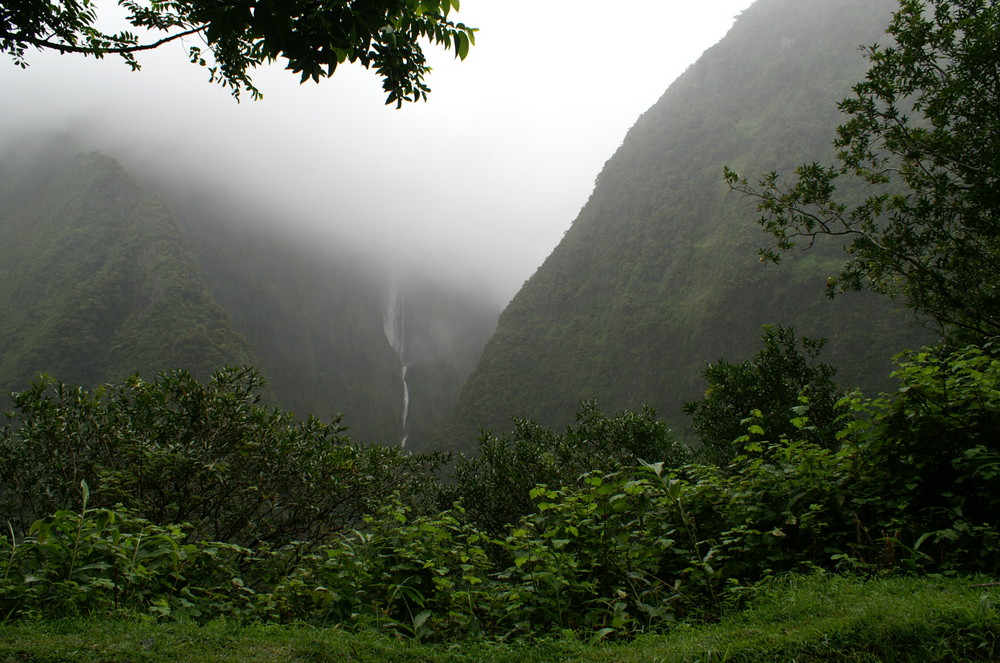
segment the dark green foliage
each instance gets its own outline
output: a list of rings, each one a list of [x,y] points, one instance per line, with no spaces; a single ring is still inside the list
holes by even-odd
[[[881,44],[865,48],[870,67],[863,81],[854,86],[854,95],[838,104],[847,120],[837,128],[838,165],[824,166],[815,162],[799,167],[792,186],[779,185],[777,172],[770,172],[755,187],[727,168],[729,186],[758,199],[762,225],[775,239],[775,247],[762,251],[762,258],[777,262],[781,254],[802,240],[810,246],[822,235],[851,240],[838,276],[827,281],[829,293],[865,288],[903,300],[954,339],[980,341],[1000,332],[1000,294],[995,286],[1000,257],[996,223],[1000,210],[997,182],[1000,177],[1000,122],[995,107],[1000,91],[1000,7],[992,0],[903,0]],[[860,186],[862,196],[852,195]]]
[[[837,444],[835,436],[844,407],[837,405],[842,393],[833,379],[835,368],[816,360],[824,342],[797,338],[793,329],[765,327],[762,339],[764,347],[753,359],[740,363],[733,363],[722,360],[707,367],[704,376],[709,385],[703,400],[686,403],[685,408],[701,446],[700,451],[709,462],[725,467],[738,455],[746,453],[746,445],[761,441],[760,433],[747,433],[748,419],[755,414],[755,430],[762,428],[767,434],[788,437],[799,435],[807,441],[830,448]],[[808,418],[808,427],[801,424]]]
[[[869,406],[871,427],[864,433],[859,451],[864,461],[857,499],[863,505],[863,518],[882,523],[908,546],[912,561],[919,565],[971,568],[994,574],[1000,573],[998,518],[1000,511],[1000,494],[997,490],[1000,467],[1000,361],[977,346],[951,351],[936,347],[902,354],[896,375],[901,384],[895,393],[877,399]]]
[[[301,75],[302,82],[332,76],[339,64],[349,61],[375,70],[383,81],[383,88],[388,94],[387,104],[424,99],[429,89],[423,78],[429,70],[422,49],[427,42],[454,49],[458,58],[466,58],[476,30],[448,20],[449,11],[459,6],[458,0],[377,0],[361,3],[341,1],[316,4],[302,1],[245,5],[241,3],[187,0],[151,3],[120,0],[125,16],[115,16],[121,29],[117,32],[104,32],[107,16],[99,22],[98,8],[88,2],[47,3],[32,0],[0,3],[0,53],[9,54],[17,66],[27,67],[26,52],[30,48],[100,57],[109,54],[120,55],[133,70],[140,68],[135,54],[178,40],[197,37],[198,45],[188,47],[188,60],[209,68],[210,80],[230,89],[237,98],[243,90],[258,98],[262,96],[249,77],[251,70],[279,59],[284,60],[285,68]]]
[[[297,559],[295,565],[267,596],[261,596],[257,609],[273,620],[304,620],[319,624],[339,624],[355,628],[379,627],[411,638],[440,640],[482,635],[485,628],[495,630],[497,616],[505,609],[490,577],[495,569],[485,551],[490,540],[464,521],[461,511],[447,511],[434,515],[421,515],[397,503],[389,502],[377,515],[366,518],[364,530],[349,531],[325,548]]]
[[[1000,570],[1000,512],[992,488],[999,465],[992,433],[1000,410],[1000,364],[975,347],[955,352],[924,351],[900,362],[900,390],[870,402],[851,396],[833,449],[808,441],[809,417],[796,415],[790,434],[769,432],[761,415],[747,421],[761,441],[744,440],[745,451],[727,467],[685,462],[650,413],[604,416],[585,406],[578,427],[560,435],[533,425],[523,427],[527,440],[546,450],[547,462],[521,469],[549,476],[552,482],[529,489],[523,516],[502,536],[487,535],[462,504],[436,515],[414,502],[434,465],[380,447],[370,463],[366,451],[300,434],[310,426],[281,417],[279,430],[310,444],[287,455],[297,469],[323,468],[307,478],[313,490],[308,503],[322,510],[330,490],[362,500],[349,517],[319,529],[299,529],[312,539],[275,546],[198,542],[182,528],[140,519],[127,509],[89,508],[89,502],[125,496],[142,505],[213,495],[211,485],[183,495],[163,487],[180,485],[179,470],[194,480],[220,482],[248,503],[256,498],[235,477],[241,467],[255,468],[260,492],[280,491],[269,504],[289,506],[281,522],[292,522],[304,508],[294,473],[281,466],[286,439],[252,425],[245,456],[226,454],[234,426],[220,411],[242,412],[238,386],[215,396],[188,383],[161,400],[132,383],[97,397],[69,390],[75,409],[46,400],[26,439],[67,439],[62,448],[17,459],[15,427],[7,431],[9,465],[42,467],[30,481],[61,488],[69,500],[78,485],[83,491],[83,510],[58,510],[0,543],[0,606],[9,617],[74,615],[117,610],[153,618],[210,620],[223,614],[234,619],[306,622],[355,630],[377,627],[418,639],[451,642],[475,633],[508,639],[569,629],[597,640],[667,630],[676,620],[713,619],[753,596],[761,579],[812,569],[952,573]],[[94,489],[66,471],[96,465],[85,453],[69,453],[87,438],[129,453],[129,445],[97,431],[116,431],[123,439],[144,429],[150,453],[93,474],[106,487]],[[106,407],[101,418],[86,414],[120,392],[154,404],[155,418],[138,406],[118,413]],[[148,495],[128,486],[129,468],[155,468]],[[627,467],[626,449],[665,452],[666,461]],[[616,468],[576,475],[554,462],[559,457],[571,467],[609,463],[607,456],[617,456]],[[214,464],[190,452],[189,439],[222,452]],[[251,526],[256,532],[276,520],[266,509]],[[471,507],[482,509],[481,494],[463,495]],[[218,428],[199,425],[196,412],[218,423]]]
[[[729,467],[695,464],[669,469],[658,463],[641,472],[630,470],[532,490],[535,508],[505,542],[514,564],[503,576],[510,579],[505,601],[522,608],[523,628],[544,628],[543,624],[617,630],[657,628],[670,616],[714,615],[722,605],[739,601],[746,587],[764,577],[808,568],[884,570],[901,569],[997,571],[998,510],[992,490],[998,466],[995,445],[982,439],[997,429],[996,362],[973,348],[952,354],[920,353],[902,362],[896,375],[902,383],[898,392],[866,403],[853,396],[838,406],[851,412],[823,446],[809,440],[810,424],[807,414],[795,414],[776,431],[769,431],[763,416],[752,416],[747,423],[761,441],[742,440],[746,453],[735,457]],[[934,444],[933,440],[953,440],[952,444]]]
[[[296,420],[291,415],[259,404],[261,379],[252,369],[223,369],[204,384],[182,371],[166,372],[150,383],[133,376],[123,384],[90,391],[51,381],[40,381],[14,396],[15,409],[0,441],[0,512],[19,531],[48,513],[69,508],[76,502],[76,490],[82,480],[89,482],[93,506],[108,507],[120,504],[159,525],[190,522],[195,536],[245,545],[259,543],[280,544],[294,540],[321,540],[331,533],[357,525],[362,517],[398,491],[419,502],[441,457],[404,455],[397,448],[358,445],[344,436],[338,421]]]
[[[874,392],[887,387],[891,355],[903,347],[917,347],[932,337],[916,328],[909,313],[870,293],[828,301],[822,292],[826,278],[840,268],[840,249],[834,246],[791,258],[787,270],[758,262],[759,232],[747,223],[748,205],[730,193],[720,178],[724,165],[768,164],[772,168],[792,167],[810,155],[831,154],[828,129],[837,123],[836,103],[866,69],[857,45],[882,40],[894,3],[890,0],[759,0],[741,14],[729,34],[675,81],[660,100],[639,119],[601,173],[589,200],[552,254],[512,300],[460,396],[442,441],[450,449],[467,450],[476,438],[476,426],[500,430],[510,412],[559,428],[571,422],[577,401],[594,398],[611,410],[652,406],[685,437],[682,403],[700,398],[705,389],[702,375],[706,361],[740,361],[752,355],[763,324],[793,327],[804,336],[829,339],[824,355],[844,385]]]
[[[577,487],[535,489],[536,510],[506,540],[514,565],[504,575],[511,578],[508,602],[521,606],[522,616],[533,629],[572,627],[623,633],[665,629],[673,619],[716,616],[726,603],[736,601],[747,586],[768,575],[820,566],[833,567],[833,554],[842,550],[853,521],[841,506],[844,492],[834,477],[849,466],[843,457],[802,442],[761,449],[765,458],[745,459],[738,475],[707,465],[690,465],[671,470],[658,463],[605,476],[591,475]]]
[[[601,473],[610,472],[642,462],[664,462],[673,467],[687,461],[688,450],[676,441],[665,424],[656,420],[654,411],[648,407],[637,413],[625,411],[609,416],[598,411],[596,401],[580,402],[576,427],[568,427],[562,435],[529,420],[515,419],[513,430],[499,436],[483,432],[477,456],[462,455],[456,460],[454,475],[455,482],[448,495],[461,501],[472,521],[492,535],[498,536],[506,533],[517,520],[531,511],[533,504],[529,494],[536,485],[560,486],[574,484],[580,475],[593,471]]]
[[[159,526],[120,510],[87,508],[87,484],[83,483],[83,508],[78,512],[60,510],[34,523],[23,539],[0,538],[0,621],[48,616],[143,613],[162,618],[183,620],[245,612],[248,594],[238,577],[235,563],[249,551],[226,543],[198,544],[186,543],[186,534],[180,526]]]
[[[632,470],[604,476],[597,472],[586,475],[578,486],[555,489],[542,486],[530,492],[536,507],[509,536],[505,545],[512,557],[512,566],[504,573],[503,602],[517,609],[511,611],[518,627],[525,630],[548,630],[554,626],[594,632],[599,636],[663,629],[689,606],[682,605],[681,581],[670,572],[671,561],[687,559],[690,541],[678,540],[680,533],[665,522],[658,508],[655,488],[646,473]]]
[[[542,487],[532,491],[537,506],[507,541],[517,570],[508,570],[513,587],[510,601],[523,605],[529,623],[644,629],[649,615],[712,615],[724,604],[738,600],[746,587],[764,577],[807,568],[999,572],[1000,518],[994,488],[999,467],[995,439],[998,413],[997,362],[973,347],[954,353],[923,352],[903,360],[896,374],[902,384],[897,392],[866,403],[854,397],[840,404],[851,411],[833,437],[841,443],[828,449],[808,440],[809,418],[795,415],[790,434],[768,431],[761,416],[746,422],[762,441],[741,440],[747,450],[726,468],[697,464],[670,469],[654,464],[655,476],[625,471],[558,488]]]

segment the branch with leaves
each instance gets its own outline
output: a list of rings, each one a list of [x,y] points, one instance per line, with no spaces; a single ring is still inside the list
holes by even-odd
[[[382,79],[388,105],[425,99],[430,89],[424,78],[429,71],[423,49],[424,43],[455,50],[456,58],[465,59],[475,41],[475,29],[449,19],[451,12],[459,9],[459,0],[248,0],[118,0],[130,29],[109,33],[96,28],[99,16],[95,0],[0,0],[0,52],[9,54],[17,66],[26,67],[29,48],[90,56],[120,55],[133,70],[141,68],[135,55],[177,41],[198,40],[188,47],[187,59],[208,69],[210,81],[230,90],[237,100],[244,91],[257,100],[263,95],[250,78],[252,69],[279,60],[303,82],[331,77],[339,65],[349,62],[374,70]]]
[[[764,174],[756,185],[727,168],[723,176],[731,189],[757,200],[761,227],[776,240],[772,246],[761,250],[762,261],[778,263],[782,254],[804,240],[809,247],[822,236],[847,238],[847,260],[840,274],[828,279],[828,294],[865,288],[904,300],[909,307],[936,323],[946,337],[974,341],[1000,333],[1000,159],[1000,8],[994,0],[902,0],[887,31],[891,44],[864,48],[870,64],[866,79],[853,87],[854,95],[838,104],[848,120],[837,129],[838,162],[834,165],[808,164],[798,168],[791,186],[780,182],[778,173]],[[851,191],[862,188],[860,197],[844,192],[845,186]]]

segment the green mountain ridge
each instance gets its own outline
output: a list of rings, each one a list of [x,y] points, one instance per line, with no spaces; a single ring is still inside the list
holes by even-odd
[[[47,373],[64,382],[88,386],[120,380],[134,372],[150,378],[163,369],[184,368],[203,379],[224,365],[254,365],[267,377],[267,400],[298,415],[329,418],[341,413],[353,439],[397,445],[404,438],[402,362],[384,334],[387,281],[374,262],[343,247],[319,250],[280,235],[273,218],[249,219],[223,201],[190,195],[173,199],[134,178],[113,158],[96,153],[76,154],[67,148],[40,144],[15,149],[0,159],[0,226],[6,239],[0,247],[0,340],[0,388],[5,393],[22,389],[38,374]],[[424,447],[446,414],[494,326],[497,312],[489,299],[415,276],[406,292],[406,307],[412,311],[408,341],[418,347],[410,371],[411,405],[407,423],[408,443],[414,448]]]
[[[226,311],[206,292],[197,275],[197,266],[164,202],[142,190],[113,159],[97,154],[83,154],[65,158],[5,161],[0,168],[0,224],[6,237],[0,248],[0,305],[3,311],[0,334],[4,341],[0,357],[0,387],[6,392],[24,387],[36,374],[46,372],[68,383],[87,384],[122,378],[134,372],[148,374],[162,368],[183,367],[204,378],[219,365],[255,363],[255,356],[247,340],[235,330]]]
[[[680,404],[701,397],[705,362],[744,359],[756,352],[763,324],[793,325],[800,334],[830,339],[823,359],[839,367],[841,382],[874,390],[885,385],[892,353],[929,337],[898,305],[861,292],[826,301],[822,285],[838,264],[839,248],[827,246],[792,256],[777,268],[759,264],[756,250],[768,242],[756,225],[753,207],[729,193],[722,179],[723,165],[748,173],[784,170],[832,153],[833,128],[838,124],[837,104],[866,70],[857,46],[882,40],[894,4],[888,0],[760,0],[742,14],[727,36],[692,65],[636,123],[598,178],[593,193],[562,241],[506,308],[438,443],[444,448],[469,449],[476,440],[476,427],[505,429],[510,415],[529,417],[549,427],[568,424],[580,399],[596,398],[603,409],[637,408],[649,403],[676,426],[684,426]]]

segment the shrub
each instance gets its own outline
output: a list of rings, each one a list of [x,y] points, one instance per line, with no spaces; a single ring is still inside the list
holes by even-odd
[[[283,621],[296,620],[353,627],[376,625],[410,637],[435,639],[474,635],[493,628],[496,609],[492,565],[484,549],[487,537],[459,519],[462,513],[449,511],[434,516],[416,514],[411,508],[394,501],[365,520],[365,528],[342,533],[329,544],[300,558],[269,594],[258,596],[256,609],[267,618]]]
[[[159,525],[190,522],[194,537],[247,545],[262,542],[275,545],[298,539],[316,540],[359,524],[364,516],[396,492],[420,499],[434,483],[431,473],[443,462],[443,456],[406,455],[397,448],[352,444],[338,421],[295,420],[291,415],[259,404],[262,380],[255,370],[226,368],[204,384],[183,371],[163,373],[151,383],[134,376],[121,385],[98,388],[91,392],[46,378],[13,397],[15,407],[0,438],[0,513],[6,514],[15,529],[23,529],[44,515],[69,508],[75,501],[74,489],[84,479],[91,485],[93,506],[112,507],[118,503]]]
[[[673,577],[663,575],[669,560],[681,555],[673,520],[664,519],[658,493],[643,472],[633,469],[606,475],[590,472],[579,486],[552,488],[540,486],[530,492],[537,510],[524,518],[505,541],[512,565],[502,574],[501,597],[507,609],[504,619],[508,629],[535,631],[573,628],[602,636],[660,629],[674,617],[678,596]]]
[[[228,543],[190,543],[181,526],[158,526],[123,510],[88,508],[88,488],[83,482],[83,508],[78,512],[60,510],[35,522],[23,538],[0,538],[0,622],[11,618],[40,617],[46,618],[128,612],[175,619],[202,619],[237,613],[246,602],[247,593],[235,570],[241,558],[250,551]]]
[[[676,441],[664,423],[656,420],[655,411],[646,406],[639,413],[623,411],[610,416],[600,413],[595,401],[583,401],[576,416],[577,427],[568,427],[562,435],[529,420],[515,419],[514,430],[499,436],[483,433],[477,456],[460,456],[456,461],[453,484],[447,494],[448,500],[459,500],[475,524],[493,537],[503,537],[519,519],[533,510],[533,503],[529,494],[534,487],[541,484],[557,487],[576,483],[581,475],[593,471],[604,473],[635,465],[641,461],[662,462],[674,467],[688,461],[689,449]]]
[[[869,425],[860,439],[856,502],[861,519],[900,545],[899,553],[912,564],[1000,573],[1000,492],[996,491],[1000,468],[1000,361],[985,352],[992,348],[973,346],[952,350],[939,346],[897,356],[899,389],[867,404]]]
[[[838,404],[843,392],[834,381],[835,368],[816,360],[825,341],[797,338],[792,328],[765,326],[762,338],[764,347],[753,359],[739,363],[721,361],[707,366],[703,374],[709,385],[702,400],[685,403],[684,407],[701,444],[700,453],[709,462],[725,467],[738,456],[747,452],[746,444],[764,439],[752,433],[748,436],[744,421],[756,411],[765,431],[775,439],[780,436],[798,437],[828,448],[837,446],[838,419],[844,412]],[[793,420],[806,415],[811,423],[809,429],[797,428]]]

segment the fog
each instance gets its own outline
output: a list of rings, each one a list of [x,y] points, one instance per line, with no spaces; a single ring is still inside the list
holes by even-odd
[[[171,188],[210,192],[220,205],[247,206],[273,221],[277,232],[304,237],[313,245],[348,243],[456,278],[484,280],[502,302],[508,300],[554,248],[591,192],[595,178],[637,117],[655,102],[673,80],[724,34],[751,0],[646,0],[617,4],[589,0],[545,0],[521,5],[484,0],[465,0],[457,19],[481,29],[468,60],[456,62],[451,51],[430,50],[429,102],[385,107],[378,77],[360,67],[344,66],[328,81],[299,85],[297,77],[277,66],[257,71],[253,78],[266,99],[236,103],[225,90],[207,83],[207,71],[186,62],[185,45],[173,44],[139,58],[143,69],[136,74],[116,58],[97,60],[46,53],[30,54],[26,71],[0,61],[0,88],[4,103],[0,124],[0,144],[36,131],[74,134],[83,149],[98,149]],[[528,6],[530,14],[511,11]]]

